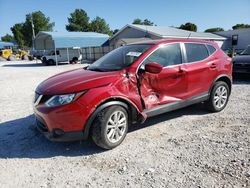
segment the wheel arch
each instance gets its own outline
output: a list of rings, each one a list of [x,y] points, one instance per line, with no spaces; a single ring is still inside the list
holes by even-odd
[[[52,61],[54,64],[55,62],[55,60],[51,58],[47,59],[47,62]]]
[[[99,104],[95,109],[88,119],[83,130],[84,136],[86,138],[88,138],[92,124],[97,114],[104,109],[108,107],[116,105],[121,106],[126,109],[127,112],[129,117],[129,121],[130,123],[134,123],[137,122],[138,117],[140,117],[141,116],[139,111],[137,107],[130,101],[120,97],[111,97],[113,98],[109,98]]]
[[[210,94],[216,82],[221,81],[225,82],[225,84],[226,82],[229,88],[229,94],[231,94],[232,84],[232,82],[229,76],[227,75],[221,75],[217,77],[213,82],[209,91]]]

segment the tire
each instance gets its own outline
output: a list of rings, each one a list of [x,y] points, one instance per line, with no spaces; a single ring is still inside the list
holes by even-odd
[[[34,60],[34,56],[29,55],[28,57],[29,61],[30,61]]]
[[[15,55],[10,55],[7,60],[10,61],[16,61],[17,60]]]
[[[73,57],[72,60],[72,61],[77,62],[78,60],[78,58],[77,57]]]
[[[207,107],[209,111],[214,112],[218,112],[223,110],[226,106],[227,105],[230,93],[229,87],[226,82],[221,81],[219,81],[215,83],[210,94],[210,97],[207,103]]]
[[[77,57],[73,57],[71,61],[71,64],[75,64],[78,63],[78,58]]]
[[[23,55],[22,58],[22,60],[27,60],[25,61],[29,60],[29,59],[28,55]]]
[[[128,122],[129,124],[128,118],[128,114],[126,110],[123,107],[119,106],[113,106],[106,108],[97,114],[97,115],[92,125],[92,138],[95,144],[100,147],[106,149],[111,149],[116,147],[121,144],[124,139],[126,136],[128,129]],[[114,120],[117,116],[121,123],[119,125],[119,121]]]
[[[48,66],[53,65],[55,65],[55,61],[51,59],[50,59],[46,61],[46,65]]]
[[[46,57],[42,57],[42,63],[46,65],[48,64],[46,63],[47,61]]]

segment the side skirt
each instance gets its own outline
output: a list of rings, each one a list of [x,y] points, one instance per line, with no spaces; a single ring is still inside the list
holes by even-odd
[[[155,107],[151,109],[147,109],[143,111],[148,117],[150,117],[154,116],[168,112],[182,108],[190,105],[198,103],[203,102],[209,99],[209,93],[207,92],[205,93],[203,93],[194,97],[192,97],[188,99],[175,102],[168,104],[161,105],[157,107]]]

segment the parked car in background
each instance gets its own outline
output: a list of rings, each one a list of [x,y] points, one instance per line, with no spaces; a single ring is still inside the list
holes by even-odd
[[[238,55],[236,55],[233,59],[233,72],[236,73],[246,73],[250,74],[250,45],[248,45],[246,49],[241,53]]]
[[[65,62],[69,62],[73,61],[74,62],[80,61],[82,60],[82,56],[80,52],[80,49],[59,49],[55,51],[51,51],[48,55],[41,56],[43,57],[41,59],[43,64],[48,65],[55,65],[56,63]]]
[[[222,110],[226,107],[231,92],[232,74],[232,65],[231,60],[215,43],[207,41],[182,39],[184,40],[159,40],[142,42],[128,45],[115,49],[98,60],[87,68],[82,68],[55,75],[41,83],[36,89],[35,94],[34,107],[34,111],[37,121],[37,127],[49,140],[60,141],[78,140],[87,139],[90,135],[95,143],[99,146],[106,149],[111,149],[119,145],[124,139],[128,130],[128,126],[137,122],[144,122],[147,118],[185,107],[192,104],[204,102],[209,110],[213,112],[218,112]]]

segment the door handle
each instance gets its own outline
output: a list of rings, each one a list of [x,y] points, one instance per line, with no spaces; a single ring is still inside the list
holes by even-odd
[[[212,63],[210,67],[212,69],[214,69],[218,66],[214,63]]]
[[[186,71],[182,69],[181,69],[177,72],[177,76],[182,76],[186,74]]]

